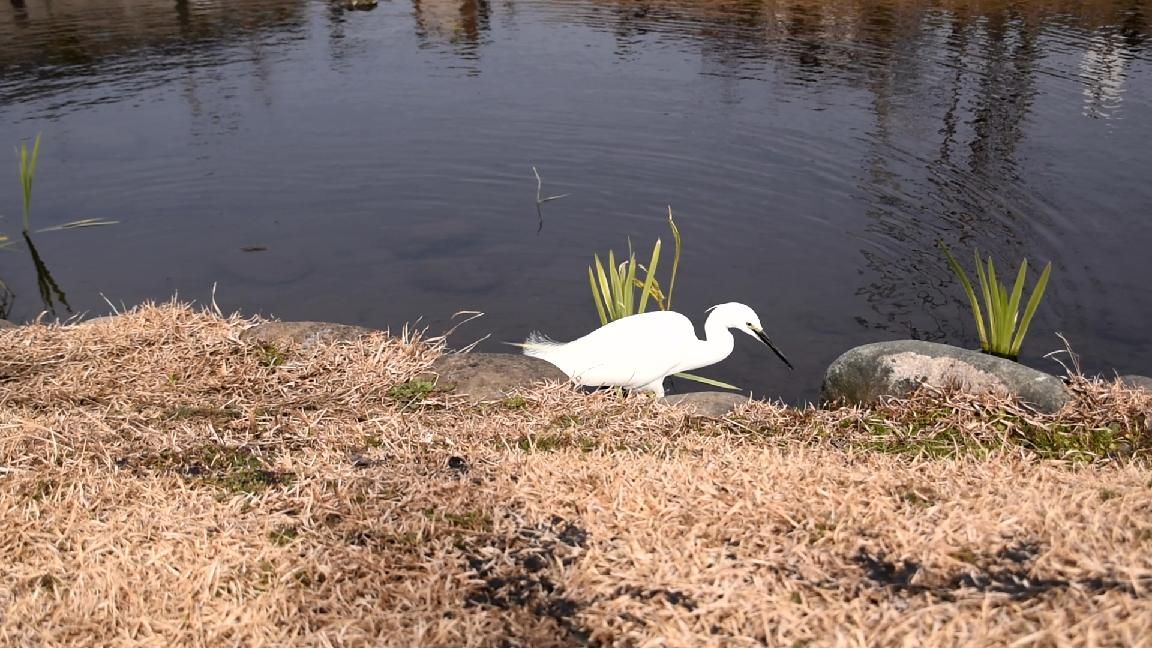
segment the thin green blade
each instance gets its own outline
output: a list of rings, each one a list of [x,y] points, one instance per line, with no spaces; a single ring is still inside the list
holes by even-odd
[[[994,296],[996,309],[995,320],[996,335],[993,343],[994,351],[1001,354],[1009,354],[1011,345],[1011,338],[1013,325],[1009,311],[1008,313],[1009,298],[1006,286],[1000,281],[995,271],[995,267],[992,259],[989,255],[988,262],[989,280],[995,292]]]
[[[641,289],[641,294],[638,311],[641,313],[646,312],[647,303],[651,294],[652,285],[655,280],[657,267],[659,262],[662,242],[658,237],[654,247],[650,260],[647,266],[645,280]]]
[[[986,275],[990,292],[990,319],[992,332],[991,339],[991,351],[1001,352],[1003,328],[1001,292],[1000,294],[999,285],[991,255],[987,260]]]
[[[620,289],[619,270],[615,260],[614,251],[610,250],[609,254],[607,271],[609,276],[609,292],[611,303],[612,319],[615,320],[622,317],[623,306],[620,295]]]
[[[987,337],[984,324],[984,321],[978,299],[971,283],[966,273],[952,254],[943,241],[939,241],[938,245],[942,249],[946,256],[947,260],[953,271],[959,279],[969,300],[971,309],[977,325],[979,338],[983,349],[987,347]]]
[[[637,266],[634,252],[631,252],[626,270],[626,274],[624,278],[623,287],[626,304],[626,311],[628,315],[636,314],[635,305],[635,291],[634,286],[636,279]]]
[[[978,252],[974,251],[974,257],[976,264],[976,270],[986,313],[988,318],[987,329],[988,336],[986,340],[982,341],[982,348],[987,351],[993,350],[995,342],[995,314],[993,306],[994,289],[990,284],[986,273],[983,266],[983,262],[979,257]]]
[[[1038,281],[1034,287],[1033,292],[1025,309],[1024,315],[1019,328],[1016,333],[1016,337],[1013,342],[1012,349],[1014,355],[1018,355],[1024,338],[1033,317],[1044,293],[1049,279],[1052,267],[1051,261],[1047,263]]]
[[[682,243],[680,231],[674,220],[671,207],[669,205],[668,210],[668,216],[669,224],[673,234],[674,244],[674,257],[668,291],[665,298],[663,306],[665,310],[671,309],[672,305],[672,297],[680,260]]]
[[[610,321],[616,319],[608,280],[605,269],[598,256],[595,254],[594,258],[597,274],[600,285],[600,294]]]
[[[43,232],[56,231],[113,225],[119,223],[119,221],[90,218],[70,222],[44,228],[37,230],[37,233]]]
[[[34,177],[36,173],[41,141],[41,135],[38,133],[34,141],[32,156],[28,172],[29,177]]]
[[[27,233],[30,228],[30,209],[32,193],[39,153],[41,135],[37,134],[30,156],[26,144],[20,144],[20,175],[23,201],[23,230]]]
[[[740,388],[734,385],[713,379],[703,377],[687,373],[677,373],[673,376],[679,377],[713,386],[731,390],[740,390]]]
[[[601,296],[595,279],[593,274],[593,270],[590,265],[588,268],[588,278],[595,306],[602,325],[604,325],[608,323],[607,315],[601,302]]]
[[[1028,263],[1026,257],[1022,262],[1018,271],[1009,302],[1007,307],[1010,324],[1008,325],[1007,340],[1010,354],[1013,343],[1013,337],[1016,331],[1016,326],[1018,321],[1020,304],[1022,299],[1024,285],[1026,278]]]

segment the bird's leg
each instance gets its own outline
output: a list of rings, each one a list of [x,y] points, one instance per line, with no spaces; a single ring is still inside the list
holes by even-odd
[[[665,392],[663,385],[664,377],[662,377],[640,388],[641,391],[649,391],[655,394],[656,398],[661,398],[664,396]]]

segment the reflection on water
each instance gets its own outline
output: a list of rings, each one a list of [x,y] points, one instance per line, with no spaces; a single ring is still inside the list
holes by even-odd
[[[69,314],[73,311],[68,303],[65,293],[55,281],[28,233],[23,234],[24,239],[35,269],[40,298],[45,311],[52,316],[57,316],[56,303],[58,302]]]
[[[188,62],[181,57],[194,57],[197,68],[235,63],[234,55],[222,56],[220,52],[264,32],[283,42],[301,27],[306,6],[304,2],[268,3],[180,0],[54,0],[14,5],[7,15],[0,10],[0,66],[5,78],[0,84],[0,104],[24,101],[60,92],[71,95],[54,107],[63,109],[78,104],[123,100],[128,93],[138,92],[170,81],[174,71],[181,71]],[[84,82],[85,76],[100,81],[99,85]],[[253,49],[250,56],[258,59],[260,51]]]
[[[1018,150],[1035,94],[1038,26],[998,15],[977,23],[953,15],[939,34],[948,44],[946,60],[930,62],[897,56],[883,67],[890,73],[874,76],[870,84],[875,119],[861,188],[871,197],[866,235],[880,242],[900,241],[886,253],[865,250],[864,255],[877,280],[862,289],[877,316],[870,323],[886,327],[894,325],[913,337],[943,341],[962,332],[937,317],[918,324],[918,314],[938,312],[955,288],[944,282],[934,241],[939,238],[967,247],[977,242],[1000,258],[1016,258],[1030,251],[1022,249],[1022,242],[1035,238],[1034,229],[1052,226],[1019,188]],[[908,120],[939,124],[934,133],[923,133],[916,152],[909,151],[900,140]],[[919,169],[913,177],[904,172],[908,167]],[[914,98],[900,105],[901,95]]]
[[[444,41],[453,45],[457,54],[463,59],[476,59],[482,40],[482,35],[489,31],[491,9],[489,0],[458,0],[451,2],[445,2],[441,0],[412,0],[413,12],[419,37],[426,42]]]
[[[1088,44],[1081,59],[1080,72],[1085,81],[1083,90],[1084,100],[1084,115],[1108,119],[1120,106],[1127,79],[1126,70],[1130,60],[1122,54],[1119,35],[1105,33],[1093,37]]]
[[[243,309],[392,327],[421,315],[434,323],[463,308],[481,309],[494,340],[515,340],[533,327],[571,338],[596,324],[582,276],[590,255],[629,236],[644,243],[661,234],[665,205],[672,204],[684,229],[683,307],[694,316],[714,302],[736,299],[759,305],[775,338],[801,359],[794,382],[747,352],[724,363],[715,374],[790,400],[812,397],[826,362],[851,344],[902,336],[975,344],[960,292],[934,244],[941,239],[959,252],[977,247],[1005,263],[1055,261],[1054,279],[1025,351],[1036,356],[1059,345],[1050,331],[1062,330],[1099,370],[1152,371],[1152,348],[1145,331],[1152,309],[1146,248],[1152,241],[1149,137],[1152,133],[1148,0],[850,0],[390,0],[371,12],[346,12],[339,2],[296,0],[30,0],[0,8],[0,140],[13,142],[39,129],[59,143],[44,152],[53,218],[115,217],[124,224],[93,242],[55,241],[50,256],[80,308],[101,309],[100,291],[126,301],[196,294],[216,282]],[[544,215],[533,205],[534,165],[565,200],[549,204]],[[25,269],[0,265],[4,277],[32,281]]]
[[[50,316],[69,314],[73,312],[64,292],[56,282],[29,234],[25,232],[22,236],[32,263],[40,299],[39,307]],[[17,296],[6,283],[0,280],[0,319],[6,319],[10,317],[17,300]],[[56,308],[57,304],[63,307],[64,312],[58,312]]]

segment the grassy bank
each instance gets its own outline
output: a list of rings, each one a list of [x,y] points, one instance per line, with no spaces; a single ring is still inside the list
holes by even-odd
[[[490,405],[472,406],[412,382],[441,351],[437,342],[377,337],[314,349],[249,345],[238,338],[251,321],[167,304],[86,325],[27,327],[0,332],[0,642],[21,645],[95,644],[192,645],[376,644],[433,646],[708,645],[1139,645],[1152,635],[1152,474],[1145,461],[1152,397],[1108,383],[1076,382],[1076,399],[1059,415],[1041,417],[1004,400],[932,392],[872,409],[806,410],[753,403],[722,421],[699,419],[645,398],[577,394],[563,386],[543,386]]]

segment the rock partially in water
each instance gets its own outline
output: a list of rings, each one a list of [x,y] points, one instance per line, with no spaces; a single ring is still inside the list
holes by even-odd
[[[0,319],[0,329],[16,328],[18,325],[5,319]]]
[[[899,340],[864,345],[845,352],[828,367],[822,388],[822,398],[828,403],[867,404],[886,396],[905,397],[923,383],[938,387],[955,386],[977,393],[996,391],[1012,395],[1040,411],[1050,413],[1059,410],[1068,399],[1067,391],[1059,378],[1012,361],[979,352],[937,343],[909,340]]]
[[[1149,377],[1141,375],[1130,374],[1130,375],[1119,376],[1119,380],[1125,385],[1133,388],[1142,389],[1149,392],[1152,392],[1152,377]]]
[[[474,402],[502,400],[512,391],[544,381],[568,382],[568,377],[560,370],[546,361],[518,354],[490,353],[459,353],[443,355],[435,360],[428,373],[419,379],[435,380],[438,388],[447,389]]]
[[[357,326],[325,322],[301,321],[289,321],[285,322],[270,322],[259,324],[244,331],[240,337],[244,341],[259,344],[279,345],[290,343],[306,348],[319,344],[326,344],[343,341],[354,341],[366,335],[376,332],[372,329]]]
[[[749,397],[740,394],[725,392],[695,392],[690,393],[670,395],[663,398],[663,402],[692,410],[695,414],[713,418],[720,418],[730,413],[743,404],[749,402]]]

